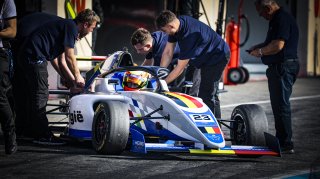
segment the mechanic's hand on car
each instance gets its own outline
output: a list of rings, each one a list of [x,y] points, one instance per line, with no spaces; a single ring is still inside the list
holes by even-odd
[[[78,74],[75,78],[76,87],[81,88],[83,88],[85,85],[85,81],[83,77],[79,74],[79,76]]]
[[[83,92],[83,88],[73,87],[71,87],[70,90],[71,93],[74,94],[78,94],[82,92]]]

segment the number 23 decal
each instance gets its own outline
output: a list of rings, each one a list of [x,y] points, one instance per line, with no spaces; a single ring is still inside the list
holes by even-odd
[[[202,121],[205,122],[213,120],[212,119],[210,115],[202,114],[201,115],[197,114],[192,114],[190,115],[193,120],[196,121],[200,122]]]

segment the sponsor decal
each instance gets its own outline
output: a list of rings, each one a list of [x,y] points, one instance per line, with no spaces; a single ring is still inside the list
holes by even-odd
[[[81,124],[84,120],[83,116],[81,112],[82,111],[74,111],[70,113],[69,116],[69,120],[71,124],[74,124],[76,122],[80,122]]]
[[[138,141],[134,140],[133,142],[136,149],[143,149],[145,147],[145,143],[142,141]]]

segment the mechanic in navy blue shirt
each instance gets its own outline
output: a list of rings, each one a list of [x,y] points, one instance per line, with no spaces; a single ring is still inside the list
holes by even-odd
[[[131,39],[131,43],[136,50],[138,54],[141,54],[146,55],[145,59],[141,65],[144,66],[160,66],[160,65],[162,54],[167,43],[168,39],[168,35],[162,31],[158,31],[151,33],[147,30],[143,28],[138,28],[132,35]],[[180,51],[178,44],[176,44],[173,54],[173,58],[171,62],[167,68],[171,71],[177,63]],[[189,95],[197,96],[199,89],[199,80],[195,80],[192,87],[189,90]],[[181,84],[181,80],[185,80],[184,76],[182,76],[183,74],[182,75],[169,85],[173,85]],[[199,75],[198,71],[193,74],[193,78],[197,78]]]
[[[84,80],[80,73],[74,53],[74,46],[76,41],[84,37],[89,33],[93,31],[100,19],[95,13],[95,12],[89,9],[85,9],[78,14],[75,20],[65,19],[61,18],[47,22],[35,30],[31,34],[23,43],[18,55],[18,64],[25,78],[26,85],[25,88],[19,90],[27,90],[28,95],[27,103],[28,101],[29,111],[28,118],[31,119],[34,142],[40,144],[54,145],[63,144],[61,141],[54,137],[48,126],[48,120],[46,114],[46,106],[48,99],[48,80],[47,61],[52,61],[64,52],[67,63],[67,66],[57,66],[53,68],[58,69],[63,72],[71,71],[73,76],[66,80],[75,87],[80,88],[84,87]]]
[[[160,66],[161,59],[163,51],[166,45],[168,39],[168,35],[162,31],[158,31],[150,33],[147,29],[142,28],[138,28],[132,35],[131,39],[131,43],[136,50],[138,54],[140,54],[145,55],[145,59],[141,65],[144,66]],[[180,50],[178,45],[176,45],[174,51],[173,55],[173,59],[171,63],[172,67],[177,61],[179,54]]]
[[[164,11],[156,18],[157,27],[169,35],[168,42],[162,55],[161,64],[162,67],[167,67],[172,58],[174,46],[178,43],[180,48],[180,53],[177,65],[171,73],[166,78],[165,80],[168,84],[180,75],[189,62],[201,71],[201,79],[199,91],[199,95],[208,106],[217,118],[221,118],[220,104],[217,92],[220,79],[223,71],[229,60],[230,54],[230,50],[227,44],[213,29],[198,20],[188,16],[184,16],[176,17],[175,14],[170,11]]]
[[[278,138],[281,148],[284,153],[294,153],[294,146],[292,140],[292,132],[291,109],[289,100],[292,92],[292,87],[296,80],[297,75],[299,71],[299,63],[297,53],[299,34],[298,26],[293,16],[283,10],[283,8],[279,6],[275,0],[256,0],[255,3],[256,9],[260,16],[264,17],[265,19],[269,21],[269,28],[266,39],[263,43],[254,46],[250,48],[251,52],[250,54],[256,57],[260,57],[264,64],[268,65],[266,72],[270,95],[271,104],[275,121],[276,137]]]

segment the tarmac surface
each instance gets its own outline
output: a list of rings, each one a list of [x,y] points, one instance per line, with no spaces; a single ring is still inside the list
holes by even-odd
[[[109,156],[96,154],[92,148],[90,142],[71,142],[64,146],[57,147],[41,146],[34,144],[29,139],[18,139],[19,148],[16,154],[9,156],[4,154],[3,138],[0,135],[0,179],[17,178],[21,179],[26,178],[167,178],[171,177],[180,178],[291,178],[295,176],[297,178],[320,178],[320,78],[299,78],[294,86],[293,94],[291,98],[293,129],[293,139],[295,143],[295,154],[283,154],[281,158],[277,157],[264,156],[260,158],[243,158],[236,156],[219,156],[197,155],[170,153],[159,153],[137,154],[126,151],[120,156],[113,155]],[[233,86],[224,86],[228,93],[222,93],[220,97],[222,109],[222,116],[225,120],[229,118],[234,107],[240,104],[258,104],[262,106],[267,116],[269,124],[269,133],[275,134],[273,117],[269,100],[267,81],[251,81],[245,84]],[[223,127],[223,131],[228,130]]]

